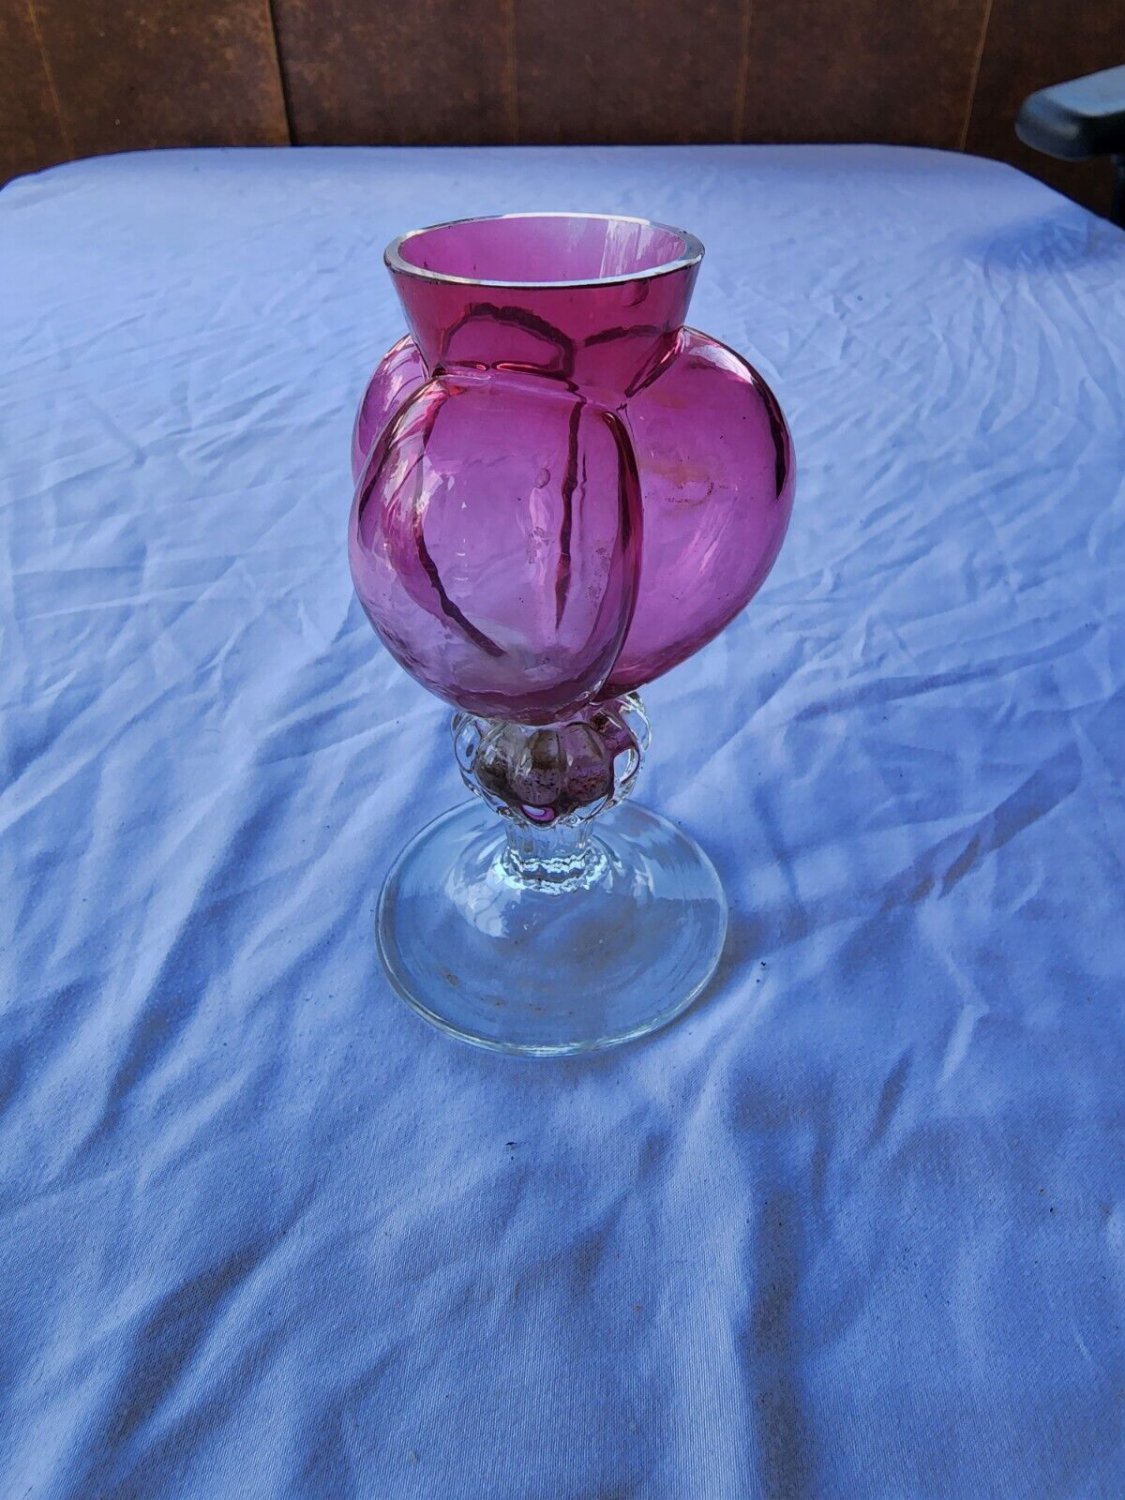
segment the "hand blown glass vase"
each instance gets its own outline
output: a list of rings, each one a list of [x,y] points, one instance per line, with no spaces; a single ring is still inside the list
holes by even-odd
[[[422,685],[454,706],[454,753],[476,800],[440,818],[410,842],[385,881],[376,923],[381,956],[396,989],[433,1023],[477,1045],[541,1055],[591,1050],[640,1036],[679,1015],[709,980],[725,942],[726,903],[714,868],[695,844],[666,819],[626,801],[649,737],[637,689],[701,649],[750,601],[778,555],[791,511],[794,477],[791,437],[773,393],[741,356],[683,323],[704,247],[681,230],[625,217],[542,214],[470,220],[423,229],[394,241],[385,256],[410,329],[377,366],[355,419],[349,557],[357,596],[385,647]]]

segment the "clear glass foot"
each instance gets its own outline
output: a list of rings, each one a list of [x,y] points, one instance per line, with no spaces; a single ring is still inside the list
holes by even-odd
[[[495,814],[472,802],[433,822],[408,845],[387,879],[378,908],[377,931],[381,958],[399,993],[427,1020],[467,1042],[509,1052],[546,1056],[598,1050],[642,1036],[674,1020],[702,990],[720,958],[727,926],[726,902],[714,868],[697,845],[667,820],[630,803],[608,812],[580,850],[519,862]]]
[[[541,730],[465,718],[454,720],[454,737],[465,778],[481,798],[434,821],[407,846],[387,878],[376,915],[380,957],[398,992],[427,1020],[468,1043],[538,1057],[604,1049],[644,1035],[670,1022],[696,998],[715,970],[725,941],[728,909],[715,868],[693,841],[663,817],[640,807],[617,804],[634,779],[648,730],[636,699],[592,712],[581,735],[572,724]],[[597,772],[594,740],[607,745],[608,779]]]

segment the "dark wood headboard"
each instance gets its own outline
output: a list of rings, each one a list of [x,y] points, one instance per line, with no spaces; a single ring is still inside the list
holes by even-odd
[[[966,150],[1011,161],[1104,212],[1109,204],[1108,164],[1061,165],[1018,144],[1012,126],[1021,99],[1036,88],[1125,61],[1125,4],[1120,0],[393,0],[0,0],[0,179],[75,157],[156,146],[227,144],[808,141],[880,141]]]

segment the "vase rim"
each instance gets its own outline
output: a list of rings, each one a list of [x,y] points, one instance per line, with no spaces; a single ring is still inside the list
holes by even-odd
[[[398,236],[387,245],[383,260],[391,272],[434,283],[514,289],[575,289],[619,285],[651,280],[698,266],[706,251],[698,237],[680,228],[640,216],[563,211],[533,211],[473,216],[422,226]],[[487,276],[465,276],[416,265],[406,259],[401,251],[408,242],[422,235],[463,226],[511,221],[547,220],[578,219],[608,224],[627,224],[676,236],[679,241],[679,253],[656,264],[617,274],[551,280],[539,278],[515,279]]]

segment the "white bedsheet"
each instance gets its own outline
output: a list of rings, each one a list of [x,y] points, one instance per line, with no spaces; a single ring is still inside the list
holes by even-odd
[[[6,1497],[368,1497],[383,1500],[746,1500],[750,1497],[1117,1497],[1124,1493],[1125,1289],[1125,898],[1125,236],[1007,166],[905,148],[177,151],[82,162],[13,183],[0,196],[0,629],[0,1492]],[[634,212],[689,227],[708,245],[691,320],[749,354],[774,385],[793,427],[801,478],[788,544],[761,596],[721,639],[646,693],[656,733],[640,796],[677,819],[713,854],[732,899],[732,936],[716,985],[681,1022],[657,1038],[590,1061],[539,1064],[480,1054],[432,1032],[392,996],[375,959],[371,915],[381,878],[405,838],[462,796],[440,706],[384,655],[352,597],[344,552],[350,420],[369,370],[403,325],[379,256],[391,234],[440,218],[539,207]]]

